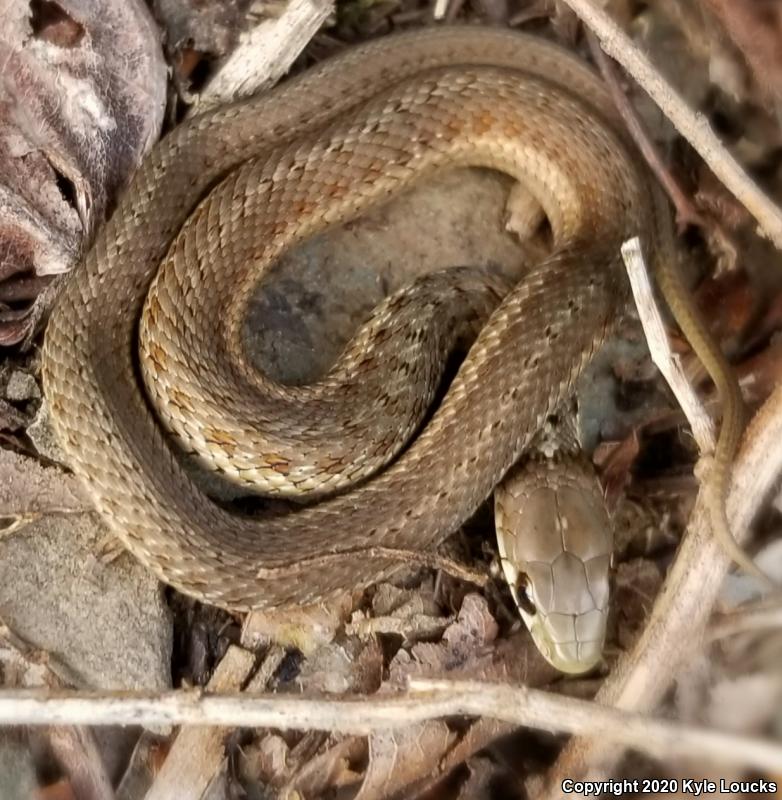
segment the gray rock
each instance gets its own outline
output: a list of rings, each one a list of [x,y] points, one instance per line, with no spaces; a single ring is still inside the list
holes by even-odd
[[[28,373],[20,370],[16,370],[11,373],[8,381],[5,394],[7,399],[14,402],[18,402],[39,399],[41,395],[38,385],[34,377]]]
[[[0,452],[0,497],[6,517],[26,515],[34,520],[19,526],[0,540],[0,616],[16,635],[45,652],[63,669],[64,677],[81,687],[108,689],[162,689],[170,687],[170,662],[172,646],[171,616],[156,577],[125,553],[111,563],[105,563],[98,554],[107,534],[96,515],[84,511],[84,500],[73,492],[72,478],[53,468],[44,468],[37,462],[9,452]],[[58,501],[66,506],[54,509]]]

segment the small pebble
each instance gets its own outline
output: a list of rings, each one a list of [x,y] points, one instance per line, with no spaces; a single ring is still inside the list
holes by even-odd
[[[10,376],[6,389],[6,398],[13,402],[18,402],[39,399],[41,395],[38,385],[33,376],[20,370],[16,370]]]

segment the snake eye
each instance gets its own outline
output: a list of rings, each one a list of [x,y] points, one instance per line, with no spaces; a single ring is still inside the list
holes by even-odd
[[[522,610],[529,615],[536,615],[536,607],[530,596],[530,582],[527,574],[521,573],[517,579],[516,590],[517,601]]]

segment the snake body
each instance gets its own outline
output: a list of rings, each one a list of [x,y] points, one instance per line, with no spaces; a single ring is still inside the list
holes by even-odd
[[[394,550],[431,550],[468,518],[529,446],[544,421],[572,391],[575,380],[628,298],[627,284],[618,260],[620,243],[634,234],[655,245],[665,212],[656,189],[618,129],[609,99],[592,72],[571,55],[540,39],[489,28],[441,28],[399,35],[351,49],[266,94],[186,120],[153,149],[66,287],[47,328],[43,364],[44,382],[54,426],[74,470],[83,479],[101,515],[137,558],[170,585],[210,603],[236,610],[314,602],[347,587],[362,586],[393,574],[401,566]],[[147,382],[161,389],[169,426],[185,437],[187,448],[218,457],[223,469],[284,494],[321,488],[329,475],[338,477],[326,490],[343,488],[342,473],[372,474],[380,462],[363,466],[341,451],[324,463],[322,450],[300,467],[284,448],[286,394],[251,373],[242,359],[226,368],[224,357],[236,350],[243,311],[256,280],[282,252],[306,236],[350,219],[443,168],[475,165],[501,170],[523,182],[546,212],[553,234],[554,252],[499,301],[427,426],[382,473],[337,496],[293,513],[251,518],[228,512],[200,491],[182,466],[140,385],[136,367],[138,326],[146,300],[142,332],[164,324],[165,353],[145,338]],[[241,450],[246,426],[211,416],[220,398],[241,399],[261,388],[267,395],[265,416],[279,447],[264,443],[255,462]],[[364,356],[350,350],[344,370],[361,380]],[[393,354],[377,346],[378,362],[394,362]],[[202,390],[200,380],[213,369],[218,376]],[[332,405],[340,389],[314,405]],[[386,379],[366,379],[376,393]],[[231,287],[230,300],[213,283]],[[389,425],[374,437],[384,444]],[[414,423],[399,438],[405,445]]]

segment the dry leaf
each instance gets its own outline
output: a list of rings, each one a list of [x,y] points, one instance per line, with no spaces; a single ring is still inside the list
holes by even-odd
[[[323,797],[328,792],[358,785],[362,775],[356,771],[356,765],[366,764],[368,747],[365,737],[347,737],[330,744],[325,750],[314,757],[299,760],[295,773],[289,780],[280,796],[292,797],[294,792],[298,792],[301,797]]]
[[[439,643],[420,642],[409,649],[400,649],[390,663],[387,685],[391,687],[404,686],[410,676],[463,678],[491,680],[539,686],[549,682],[557,673],[540,654],[525,629],[507,638],[497,640],[498,628],[483,595],[468,594],[456,619],[447,629]]]
[[[640,452],[640,441],[637,428],[633,427],[629,435],[619,442],[602,442],[595,450],[593,454],[593,462],[600,467],[600,481],[603,487],[607,506],[613,510],[618,505],[619,499],[632,479],[632,468]]]
[[[328,605],[318,604],[293,609],[256,611],[248,615],[243,626],[241,642],[246,648],[253,649],[272,641],[287,647],[294,647],[307,656],[333,641],[337,631],[350,613],[353,604],[350,594],[344,593]]]
[[[617,621],[618,631],[616,639],[624,650],[629,649],[635,642],[650,611],[663,580],[663,576],[656,564],[648,559],[637,559],[620,564],[617,569],[614,594],[611,605],[612,615]]]
[[[107,215],[116,197],[146,150],[159,136],[165,104],[166,72],[158,32],[144,4],[138,0],[10,0],[5,5],[0,47],[4,54],[0,102],[0,280],[16,275],[51,275],[71,269],[85,243]],[[30,326],[26,309],[6,311],[0,327],[0,344],[21,340]]]
[[[442,721],[432,720],[402,729],[391,731],[379,731],[371,736],[369,742],[369,764],[363,783],[354,800],[378,800],[389,797],[410,784],[426,776],[434,769],[456,740],[456,734]]]

